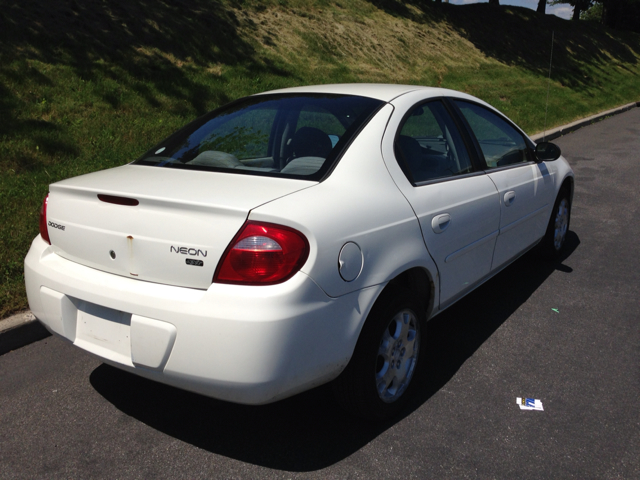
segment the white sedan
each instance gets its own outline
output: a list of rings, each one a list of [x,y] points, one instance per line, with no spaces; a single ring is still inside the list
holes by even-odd
[[[53,183],[41,209],[40,230],[25,260],[26,287],[31,311],[50,331],[116,367],[167,384],[220,399],[245,404],[266,404],[331,381],[339,402],[356,415],[381,419],[398,413],[424,370],[425,323],[536,245],[548,256],[558,255],[565,241],[574,186],[573,172],[555,144],[535,144],[505,116],[478,98],[451,90],[401,85],[348,84],[290,88],[242,98],[194,121],[128,165]]]

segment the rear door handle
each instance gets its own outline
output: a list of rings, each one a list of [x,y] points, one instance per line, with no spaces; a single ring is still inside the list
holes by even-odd
[[[435,216],[432,220],[431,225],[434,232],[438,234],[443,232],[451,223],[451,219],[450,215],[445,213],[446,214],[442,214]]]
[[[505,206],[510,206],[514,201],[516,197],[516,195],[515,191],[509,191],[505,193],[504,198],[504,202]]]

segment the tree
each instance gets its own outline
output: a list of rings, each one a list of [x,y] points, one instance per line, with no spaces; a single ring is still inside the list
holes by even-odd
[[[572,20],[576,21],[580,19],[580,13],[589,9],[592,4],[593,4],[594,0],[553,0],[548,3],[551,5],[564,4],[568,4],[574,7],[573,13]],[[540,12],[540,5],[538,5],[538,12]]]
[[[564,4],[569,4],[574,7],[572,20],[587,19],[592,19],[599,14],[601,23],[611,28],[622,30],[630,30],[640,33],[640,0],[550,0],[549,5]],[[540,2],[537,9],[540,13]]]
[[[603,19],[603,6],[601,2],[595,2],[590,8],[580,13],[580,20],[594,21],[597,22],[602,23]]]
[[[636,32],[640,32],[640,0],[602,0],[603,8],[603,14],[602,23],[612,28],[623,30],[631,30]]]
[[[589,9],[593,5],[593,0],[574,0],[573,4],[574,8],[572,19],[574,21],[579,21],[581,12]]]
[[[538,3],[537,9],[537,13],[542,14],[542,15],[546,14],[546,8],[547,0],[539,0]]]

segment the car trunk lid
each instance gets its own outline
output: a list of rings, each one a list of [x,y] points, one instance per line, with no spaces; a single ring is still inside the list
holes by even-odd
[[[47,211],[48,229],[54,252],[67,259],[100,270],[132,278],[172,285],[205,289],[211,285],[215,269],[223,252],[245,221],[251,209],[314,184],[310,181],[225,173],[194,171],[128,165],[65,180],[51,185]]]

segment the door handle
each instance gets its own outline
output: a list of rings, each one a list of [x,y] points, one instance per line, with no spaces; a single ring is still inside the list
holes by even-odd
[[[431,225],[434,232],[438,234],[443,232],[451,223],[451,218],[449,214],[441,214],[436,216],[432,220]]]
[[[516,197],[516,195],[515,191],[509,191],[505,193],[504,198],[504,202],[505,206],[510,206],[514,201]]]

